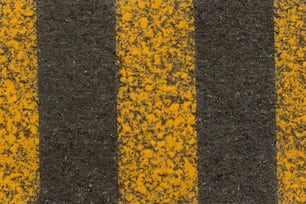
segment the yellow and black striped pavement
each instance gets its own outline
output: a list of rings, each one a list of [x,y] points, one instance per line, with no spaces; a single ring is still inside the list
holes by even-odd
[[[141,203],[200,204],[306,204],[306,63],[305,59],[306,47],[306,3],[302,0],[69,0],[0,0],[0,204],[28,204],[32,203],[61,204],[136,204]]]

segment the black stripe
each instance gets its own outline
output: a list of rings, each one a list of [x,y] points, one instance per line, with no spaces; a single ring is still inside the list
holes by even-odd
[[[260,0],[250,1],[234,0],[230,1],[212,0],[195,0],[196,12],[197,86],[197,112],[199,147],[198,151],[199,159],[199,195],[200,203],[276,203],[276,187],[277,183],[276,174],[275,122],[275,89],[274,85],[275,77],[274,69],[273,20],[273,0]]]
[[[39,0],[37,3],[38,11],[39,82],[40,110],[40,160],[41,187],[39,202],[44,203],[116,203],[118,197],[117,180],[116,109],[116,80],[115,76],[117,71],[115,64],[115,0],[89,0],[85,1],[67,0],[57,0],[53,1]]]

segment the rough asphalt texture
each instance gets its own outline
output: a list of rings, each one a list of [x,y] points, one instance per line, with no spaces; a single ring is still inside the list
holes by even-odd
[[[116,137],[116,76],[117,70],[115,64],[115,8],[114,1],[106,0],[90,0],[86,1],[64,0],[57,0],[51,1],[37,0],[38,16],[39,78],[40,118],[40,159],[41,189],[39,199],[40,203],[72,204],[83,203],[116,203],[117,197],[117,165],[116,156],[117,152]]]
[[[253,204],[265,203],[269,204],[276,203],[277,180],[276,175],[275,121],[275,91],[273,21],[273,0],[255,0],[249,1],[235,0],[231,1],[219,0],[195,0],[196,15],[197,83],[197,105],[198,137],[199,203],[238,203]]]
[[[275,102],[273,46],[273,0],[241,1],[209,0],[203,1],[195,0],[196,14],[197,83],[197,104],[199,175],[199,203],[249,203],[276,203],[275,117]],[[116,104],[117,84],[115,60],[115,0],[90,0],[86,1],[64,0],[45,1],[37,0],[38,12],[39,79],[40,117],[40,158],[41,190],[38,203],[117,203],[118,198],[117,179],[117,165]]]

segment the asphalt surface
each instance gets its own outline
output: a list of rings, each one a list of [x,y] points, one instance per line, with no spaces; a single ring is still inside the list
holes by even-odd
[[[196,48],[197,110],[199,193],[199,203],[268,203],[276,203],[276,175],[275,122],[275,79],[273,53],[273,0],[240,1],[210,0],[205,1],[195,0],[196,30],[195,34]],[[48,1],[38,0],[37,4],[38,56],[39,69],[40,135],[40,164],[41,188],[38,203],[118,203],[117,175],[117,145],[116,120],[117,68],[115,64],[115,0],[96,0],[80,1],[64,0]]]
[[[92,0],[86,1],[64,0],[47,1],[39,0],[37,6],[38,54],[39,71],[40,129],[40,166],[41,186],[39,198],[39,203],[75,204],[80,203],[115,203],[118,198],[117,179],[116,93],[116,77],[117,69],[115,65],[115,10],[114,1],[106,0]]]
[[[277,183],[276,173],[275,120],[275,89],[273,19],[273,0],[238,1],[210,0],[203,1],[195,0],[196,19],[197,79],[197,111],[198,133],[198,147],[199,197],[199,203],[245,203],[249,204],[266,203],[276,203]]]

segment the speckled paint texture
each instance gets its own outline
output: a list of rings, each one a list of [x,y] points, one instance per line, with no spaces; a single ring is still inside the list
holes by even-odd
[[[39,166],[38,151],[39,140],[38,135],[38,109],[37,86],[36,31],[35,27],[36,19],[35,12],[36,12],[34,0],[2,0],[0,4],[0,159],[0,203],[4,204],[9,203],[14,204],[31,202],[35,200],[39,184],[39,175],[37,171]]]
[[[193,37],[194,29],[193,4],[191,0],[170,0],[166,1],[158,0],[117,0],[116,9],[116,33],[117,51],[120,79],[120,83],[117,97],[119,158],[119,181],[120,203],[197,203],[197,140],[195,126],[196,95],[195,82],[195,67],[194,63],[195,45]]]
[[[306,110],[306,63],[305,58],[306,48],[305,44],[306,34],[306,5],[304,0],[275,0],[275,54],[277,99],[277,114],[276,118],[277,128],[277,161],[278,165],[277,170],[278,174],[278,196],[279,204],[306,204]]]

